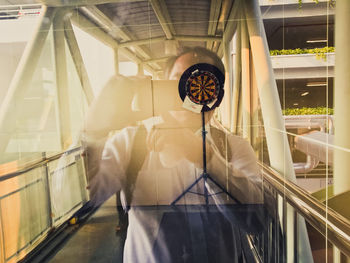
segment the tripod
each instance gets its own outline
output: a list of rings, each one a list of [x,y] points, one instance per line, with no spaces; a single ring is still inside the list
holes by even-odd
[[[204,197],[206,205],[210,204],[209,203],[209,197],[223,193],[224,193],[230,197],[230,198],[239,203],[240,202],[227,191],[207,173],[206,160],[206,135],[207,131],[205,129],[205,115],[204,111],[201,112],[202,120],[202,131],[203,153],[203,171],[199,178],[194,181],[188,188],[171,203],[171,205],[175,205],[182,197],[188,193],[190,193],[200,195]],[[216,193],[210,194],[208,192],[207,185],[207,181],[209,180],[217,186],[221,191]],[[192,192],[191,189],[197,184],[201,181],[202,180],[203,180],[204,186],[204,193]]]

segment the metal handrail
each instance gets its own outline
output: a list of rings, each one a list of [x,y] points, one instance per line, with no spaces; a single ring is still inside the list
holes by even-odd
[[[42,166],[51,161],[59,159],[62,156],[66,154],[67,155],[77,151],[82,150],[82,146],[79,146],[74,148],[58,153],[53,155],[49,157],[43,156],[39,161],[32,163],[29,164],[22,167],[16,171],[5,174],[0,177],[0,182],[16,177],[22,174],[24,174],[34,169]]]
[[[305,218],[308,223],[309,223],[324,236],[342,252],[346,255],[350,257],[350,221],[338,213],[319,201],[302,188],[284,178],[276,171],[264,164],[260,163],[262,170],[263,180],[267,181],[279,194],[286,198],[287,202],[296,209],[299,214]]]

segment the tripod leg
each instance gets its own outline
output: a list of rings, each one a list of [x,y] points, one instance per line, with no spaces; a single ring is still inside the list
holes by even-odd
[[[208,175],[205,174],[203,177],[204,178],[203,182],[204,180],[203,184],[204,182],[204,194],[206,206],[208,206],[209,202],[208,197],[209,197],[208,192],[207,185],[206,187]]]
[[[241,203],[238,199],[234,197],[225,189],[218,183],[212,178],[208,175],[207,178],[209,179],[220,189],[233,200],[239,204],[241,204]]]
[[[202,175],[192,183],[186,190],[171,203],[171,205],[175,205],[185,194],[189,192],[190,189],[200,181],[203,177],[203,175]]]

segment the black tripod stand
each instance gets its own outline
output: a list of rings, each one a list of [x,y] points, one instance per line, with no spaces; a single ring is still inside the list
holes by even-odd
[[[230,197],[230,198],[239,203],[239,201],[235,198],[228,192],[217,182],[207,173],[206,160],[206,133],[207,133],[205,129],[205,115],[204,111],[201,112],[202,118],[202,131],[203,153],[203,172],[200,177],[193,182],[188,188],[171,203],[171,205],[175,205],[182,197],[188,193],[197,194],[197,195],[201,195],[205,198],[205,202],[207,206],[209,203],[209,197],[223,193],[224,193]],[[221,191],[216,193],[210,194],[208,193],[207,184],[207,180],[209,180],[217,186]],[[191,190],[195,185],[201,181],[202,180],[203,180],[204,186],[204,193],[192,192]]]

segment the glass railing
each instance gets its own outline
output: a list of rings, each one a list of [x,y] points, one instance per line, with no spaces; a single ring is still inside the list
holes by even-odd
[[[58,227],[65,222],[80,208],[88,201],[88,195],[86,189],[87,184],[85,174],[83,159],[81,153],[81,146],[59,154],[48,156],[44,153],[42,159],[37,162],[32,162],[18,170],[0,176],[0,262],[16,262],[25,256],[39,244],[47,235],[52,230]]]

